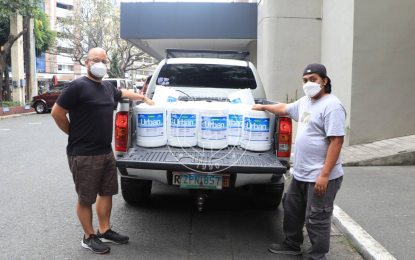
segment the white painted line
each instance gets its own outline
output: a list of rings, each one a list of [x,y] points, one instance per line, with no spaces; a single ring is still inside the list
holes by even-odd
[[[351,242],[358,252],[362,255],[365,260],[396,260],[384,247],[371,236],[359,225],[351,218],[340,208],[336,205],[334,205],[334,208],[332,220],[337,227]]]
[[[28,123],[34,125],[41,124],[43,123]]]
[[[9,129],[0,129],[0,131],[7,131],[11,129]]]

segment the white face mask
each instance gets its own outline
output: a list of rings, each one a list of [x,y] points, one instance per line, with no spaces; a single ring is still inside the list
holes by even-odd
[[[95,77],[99,78],[103,78],[105,75],[107,71],[107,66],[100,62],[92,65],[90,71]]]
[[[310,82],[310,81],[303,85],[303,89],[306,95],[311,98],[315,96],[320,92],[322,87],[321,86],[320,84],[315,82]]]

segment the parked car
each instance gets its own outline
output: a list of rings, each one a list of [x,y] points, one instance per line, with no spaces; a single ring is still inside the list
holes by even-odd
[[[60,83],[50,88],[50,90],[43,94],[39,95],[33,97],[31,107],[33,107],[38,114],[41,114],[51,110],[57,99],[61,93],[61,92],[69,82],[64,82],[66,83]]]
[[[126,80],[126,83],[129,91],[133,92],[134,90],[134,85],[132,80]]]
[[[128,90],[128,84],[126,79],[116,78],[104,78],[103,81],[108,81],[113,84],[116,88],[120,89],[124,89]]]

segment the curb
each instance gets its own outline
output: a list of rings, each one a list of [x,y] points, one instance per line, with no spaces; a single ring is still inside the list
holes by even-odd
[[[0,120],[9,119],[10,117],[17,118],[23,116],[21,115],[27,116],[36,114],[36,112],[29,112],[27,113],[19,114],[15,114],[6,116],[2,116],[1,115]]]
[[[351,242],[356,249],[362,256],[365,260],[396,260],[384,247],[371,236],[359,225],[351,218],[340,208],[335,204],[332,219],[332,221],[336,226]]]

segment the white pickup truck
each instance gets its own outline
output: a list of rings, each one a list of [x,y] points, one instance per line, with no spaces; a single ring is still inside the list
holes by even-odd
[[[166,146],[151,148],[137,146],[136,129],[133,108],[142,102],[136,101],[120,100],[116,113],[114,137],[117,165],[121,179],[121,186],[123,198],[129,203],[138,204],[148,203],[151,196],[152,182],[158,182],[165,185],[173,185],[179,188],[186,188],[195,196],[198,209],[202,210],[206,195],[221,189],[233,189],[241,187],[250,192],[259,208],[273,209],[277,208],[281,201],[284,188],[284,181],[283,174],[287,173],[290,166],[289,162],[291,150],[291,119],[286,117],[275,117],[275,127],[271,130],[272,146],[271,150],[264,152],[254,152],[243,149],[239,146],[231,147],[220,150],[208,150],[197,147],[183,148],[177,148]],[[154,94],[157,85],[165,85],[182,93],[178,100],[186,101],[203,100],[207,102],[229,102],[228,95],[239,89],[251,89],[256,104],[277,104],[277,102],[266,100],[262,83],[256,69],[249,60],[249,52],[233,51],[187,50],[168,49],[166,58],[160,62],[151,79],[147,88],[146,94],[150,99]],[[184,180],[188,178],[208,181],[217,180],[218,185],[209,186],[207,190],[206,185],[194,186],[184,185]]]

